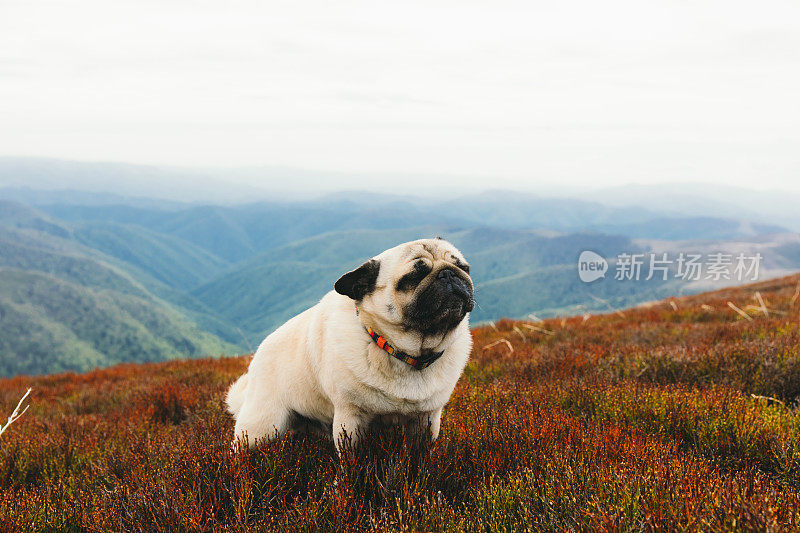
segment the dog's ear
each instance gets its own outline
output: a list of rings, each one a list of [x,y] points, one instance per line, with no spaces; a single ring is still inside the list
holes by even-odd
[[[345,274],[335,282],[334,288],[337,293],[347,296],[354,300],[359,301],[374,290],[380,267],[380,261],[371,259],[356,269]]]

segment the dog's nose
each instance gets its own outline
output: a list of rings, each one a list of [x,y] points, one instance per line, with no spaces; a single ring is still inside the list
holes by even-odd
[[[455,275],[455,274],[450,268],[446,268],[442,270],[437,274],[437,278],[446,281],[450,282],[454,279]]]

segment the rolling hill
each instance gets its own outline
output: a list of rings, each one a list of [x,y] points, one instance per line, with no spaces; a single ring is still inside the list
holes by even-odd
[[[92,289],[40,273],[2,268],[0,274],[0,374],[6,375],[88,370],[121,362],[142,362],[236,353],[235,348],[197,327],[175,311],[152,300],[111,290]]]
[[[74,229],[20,204],[0,203],[0,329],[0,374],[57,372],[67,370],[82,371],[123,361],[153,361],[177,358],[239,353],[240,348],[208,331],[230,329],[218,319],[204,313],[202,305],[139,272],[135,267],[80,243]],[[154,293],[151,289],[184,301],[185,308],[171,304]],[[228,337],[238,332],[231,328]]]
[[[286,320],[317,302],[332,286],[341,274],[357,266],[378,252],[404,241],[440,235],[454,243],[471,262],[478,306],[472,314],[473,322],[496,319],[503,316],[522,317],[534,311],[546,314],[566,311],[580,304],[591,309],[606,305],[592,298],[610,299],[613,305],[621,306],[674,293],[679,289],[675,283],[658,281],[633,283],[598,283],[591,285],[576,283],[575,261],[582,250],[591,248],[611,257],[623,251],[642,251],[641,247],[624,237],[595,234],[556,235],[533,231],[481,228],[458,230],[435,226],[390,230],[364,230],[331,232],[276,248],[255,256],[193,291],[192,295],[242,329],[252,345],[258,344],[266,334]]]
[[[182,239],[166,234],[161,234],[134,224],[120,224],[105,222],[75,224],[73,233],[74,239],[78,242],[131,265],[168,286],[180,290],[187,290],[213,278],[230,266],[229,262],[205,250]]]
[[[33,354],[46,352],[47,339],[53,339],[47,358],[20,353],[22,339],[8,340],[0,354],[0,368],[19,368],[7,358],[25,360],[25,372],[48,372],[50,362],[60,357],[73,366],[52,366],[57,370],[91,368],[125,360],[156,360],[159,345],[163,359],[176,357],[183,342],[186,357],[214,353],[237,353],[257,344],[284,321],[318,301],[341,275],[375,254],[402,241],[439,235],[459,246],[471,263],[477,298],[473,324],[506,317],[550,316],[623,307],[673,294],[694,292],[720,286],[702,281],[689,283],[674,278],[631,281],[614,280],[612,275],[588,284],[579,282],[575,262],[582,251],[591,250],[608,259],[612,273],[618,253],[678,252],[691,250],[760,253],[765,257],[761,276],[785,274],[800,268],[800,237],[790,233],[764,233],[782,229],[774,226],[710,217],[674,219],[641,209],[608,208],[591,202],[561,201],[499,191],[445,200],[342,191],[316,200],[263,202],[239,205],[198,205],[156,200],[77,196],[58,204],[56,196],[26,191],[27,197],[41,200],[38,208],[0,199],[0,268],[49,277],[56,307],[66,305],[82,290],[88,291],[85,300],[107,310],[110,298],[123,308],[132,297],[153,306],[152,315],[164,317],[171,330],[155,334],[155,340],[141,336],[144,347],[138,351],[131,344],[105,348],[101,358],[85,332],[78,334],[64,316],[50,317],[40,309],[20,308],[21,299],[3,302],[18,324],[31,323],[30,329],[15,329],[17,337],[30,333]],[[97,321],[96,338],[107,328],[121,331],[122,326]],[[32,283],[33,278],[6,276],[6,285]],[[78,364],[80,350],[85,349],[85,362]],[[129,318],[105,313],[128,324]],[[55,290],[66,282],[71,291]]]

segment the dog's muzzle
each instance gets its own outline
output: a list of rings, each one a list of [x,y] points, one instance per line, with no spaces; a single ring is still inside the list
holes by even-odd
[[[473,290],[470,284],[462,277],[451,269],[447,268],[439,271],[434,285],[439,287],[439,291],[443,293],[444,305],[443,307],[454,310],[463,310],[464,314],[471,311],[474,307],[474,301]]]
[[[425,332],[439,332],[448,330],[456,326],[475,306],[474,294],[471,284],[460,274],[449,268],[445,268],[436,273],[436,278],[418,296],[407,314],[417,328]]]

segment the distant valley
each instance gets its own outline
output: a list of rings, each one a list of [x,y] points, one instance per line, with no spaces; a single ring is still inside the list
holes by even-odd
[[[680,293],[707,289],[710,283],[690,283],[670,275],[667,279],[615,281],[613,257],[626,253],[700,251],[760,252],[764,258],[760,278],[800,270],[800,238],[786,228],[761,222],[713,217],[677,217],[651,210],[615,207],[579,200],[556,200],[500,191],[442,200],[353,192],[339,193],[314,200],[261,202],[226,206],[183,204],[158,200],[109,198],[89,193],[64,194],[62,203],[52,192],[0,188],[0,375],[81,371],[125,361],[139,362],[248,352],[285,320],[313,304],[332,287],[338,276],[375,254],[402,241],[439,235],[454,242],[471,262],[478,306],[471,316],[474,323],[502,318],[602,312]],[[582,250],[591,250],[611,261],[606,278],[585,284],[577,278],[576,261]]]

